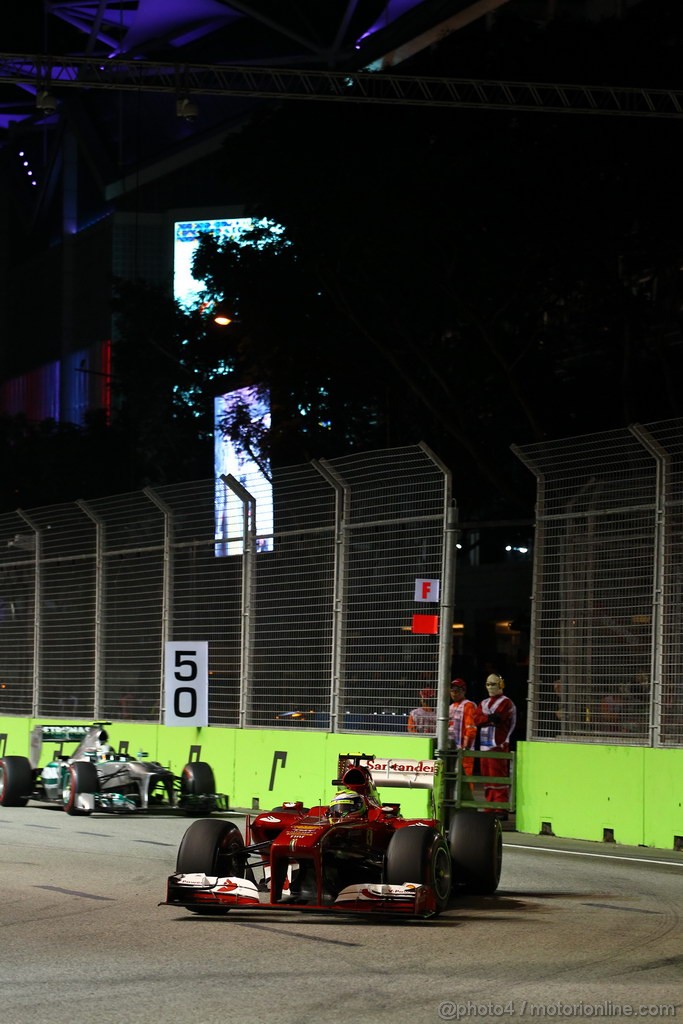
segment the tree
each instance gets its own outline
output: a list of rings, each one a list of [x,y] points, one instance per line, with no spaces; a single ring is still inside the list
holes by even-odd
[[[675,217],[666,222],[660,211],[676,198],[676,177],[664,159],[674,126],[605,121],[502,114],[301,105],[271,111],[246,129],[239,145],[231,141],[228,174],[235,190],[250,197],[249,211],[285,224],[300,287],[288,304],[277,260],[262,254],[232,280],[250,288],[262,311],[241,304],[243,362],[268,363],[274,380],[282,374],[286,352],[307,381],[324,378],[333,387],[365,394],[376,438],[390,444],[427,440],[454,469],[465,505],[481,516],[528,507],[529,495],[508,445],[681,414],[679,399],[669,386],[672,369],[680,369],[679,323],[681,235]],[[324,361],[309,334],[313,296],[325,336]],[[216,265],[213,282],[217,289],[229,287]],[[275,321],[285,308],[288,315],[284,327]],[[297,339],[288,330],[293,322],[301,327]]]
[[[121,437],[109,429],[102,410],[90,414],[84,427],[58,423],[50,419],[33,424],[23,416],[0,418],[0,449],[2,453],[1,470],[0,510],[7,512],[20,508],[26,509],[84,498],[101,496],[127,488],[118,470],[127,464],[127,452],[120,446]]]
[[[121,286],[115,378],[118,407],[115,428],[132,451],[130,478],[140,483],[205,475],[210,468],[212,396],[250,383],[270,389],[274,406],[270,456],[276,465],[355,450],[427,441],[453,469],[461,512],[468,519],[530,514],[534,482],[508,449],[519,444],[681,415],[676,379],[681,370],[681,232],[675,122],[468,111],[293,103],[263,110],[230,145],[221,169],[227,193],[244,199],[251,214],[285,226],[275,241],[258,225],[248,245],[204,239],[194,270],[206,283],[206,300],[228,299],[237,319],[219,335],[201,311],[179,311],[168,297],[134,285]],[[487,34],[473,50],[488,73],[514,72],[510,53],[522,63],[539,45],[527,23],[510,47],[510,21],[502,32]],[[603,66],[605,27],[576,27],[572,48],[605,81],[611,68]],[[555,33],[551,26],[542,42],[547,77],[567,63],[567,27]],[[430,59],[431,70],[465,56],[458,33],[452,49],[442,45]],[[247,424],[237,420],[225,427],[252,445]]]

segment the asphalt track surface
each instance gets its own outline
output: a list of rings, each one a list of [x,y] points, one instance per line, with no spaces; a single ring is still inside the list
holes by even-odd
[[[277,1024],[418,1024],[448,1020],[490,1021],[666,1019],[683,1021],[683,854],[506,833],[501,887],[494,898],[455,898],[446,914],[429,921],[265,911],[234,911],[220,919],[201,918],[160,904],[187,819],[176,815],[71,817],[53,807],[31,804],[26,808],[0,808],[0,1024]]]

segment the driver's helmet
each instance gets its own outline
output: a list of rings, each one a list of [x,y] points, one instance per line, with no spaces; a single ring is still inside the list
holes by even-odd
[[[357,793],[350,791],[343,791],[336,794],[331,801],[328,810],[328,817],[331,823],[337,823],[346,819],[351,815],[355,817],[367,814],[367,807],[364,798]]]
[[[99,732],[96,749],[96,755],[98,760],[107,760],[112,751],[112,747],[108,741],[109,737],[106,730],[103,729]]]

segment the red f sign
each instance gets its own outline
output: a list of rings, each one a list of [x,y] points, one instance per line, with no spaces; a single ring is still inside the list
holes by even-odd
[[[438,602],[440,594],[440,581],[437,579],[430,579],[418,578],[415,582],[415,589],[414,600],[420,602]]]

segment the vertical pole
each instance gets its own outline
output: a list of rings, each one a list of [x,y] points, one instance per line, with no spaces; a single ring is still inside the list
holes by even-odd
[[[535,515],[535,532],[532,577],[530,643],[529,648],[526,740],[532,740],[534,732],[533,715],[543,709],[535,708],[536,650],[536,644],[540,634],[540,599],[539,592],[542,560],[544,556],[545,538],[545,475],[528,461],[517,446],[512,445],[511,450],[535,476],[537,481],[537,493]],[[563,687],[563,701],[565,699],[566,681]],[[564,655],[564,648],[561,644],[561,650]]]
[[[39,713],[41,694],[40,674],[41,668],[41,607],[42,593],[41,560],[42,550],[40,529],[23,510],[17,508],[17,513],[34,532],[35,540],[34,587],[33,640],[32,706],[32,717],[37,717]]]
[[[453,637],[456,549],[458,519],[457,505],[452,493],[452,475],[446,466],[424,442],[420,442],[419,447],[443,474],[443,524],[442,547],[442,577],[440,594],[438,673],[437,706],[437,732],[436,737],[437,757],[445,756],[448,746],[448,734]]]
[[[349,504],[349,488],[334,469],[326,460],[313,461],[312,465],[335,490],[335,549],[333,573],[332,644],[331,671],[330,716],[330,733],[338,732],[340,727],[339,720],[344,673],[345,629],[345,606],[344,597],[346,581],[346,520]]]
[[[232,474],[222,474],[220,478],[242,503],[243,515],[243,550],[241,604],[241,615],[242,625],[240,637],[240,697],[239,724],[242,729],[250,723],[251,711],[255,584],[256,530],[256,500]]]
[[[152,488],[146,487],[143,492],[162,513],[164,518],[162,605],[161,652],[159,690],[159,721],[164,722],[165,678],[165,658],[166,642],[172,640],[173,602],[173,557],[174,523],[172,510]]]
[[[102,717],[104,665],[104,627],[105,623],[104,614],[104,584],[105,580],[104,563],[104,521],[88,505],[85,501],[79,500],[75,503],[94,524],[96,532],[95,555],[95,592],[94,625],[95,632],[94,641],[94,680],[93,715],[96,719]]]
[[[529,652],[527,676],[526,741],[531,740],[534,734],[534,711],[538,720],[539,714],[543,709],[536,706],[536,662],[537,658],[535,640],[540,637],[541,617],[541,597],[539,593],[541,572],[545,550],[546,527],[545,514],[545,476],[537,472],[537,499],[536,504],[534,548],[532,564],[532,579],[530,605],[530,631]],[[562,702],[566,701],[568,682],[564,679],[562,685]],[[566,638],[562,636],[560,642],[560,649],[563,657],[565,653]],[[561,625],[562,630],[566,630],[566,618],[562,616]],[[562,721],[564,730],[566,707],[562,707],[563,715]]]
[[[651,686],[649,720],[650,746],[661,746],[662,720],[664,602],[664,566],[666,554],[666,499],[668,487],[668,473],[671,457],[643,425],[635,424],[628,428],[655,460],[656,464],[656,494],[653,579],[651,646]]]
[[[448,497],[445,507],[442,565],[443,578],[441,592],[439,631],[438,685],[437,698],[437,750],[445,750],[448,745],[448,737],[453,636],[455,581],[455,569],[458,511],[453,499]]]

